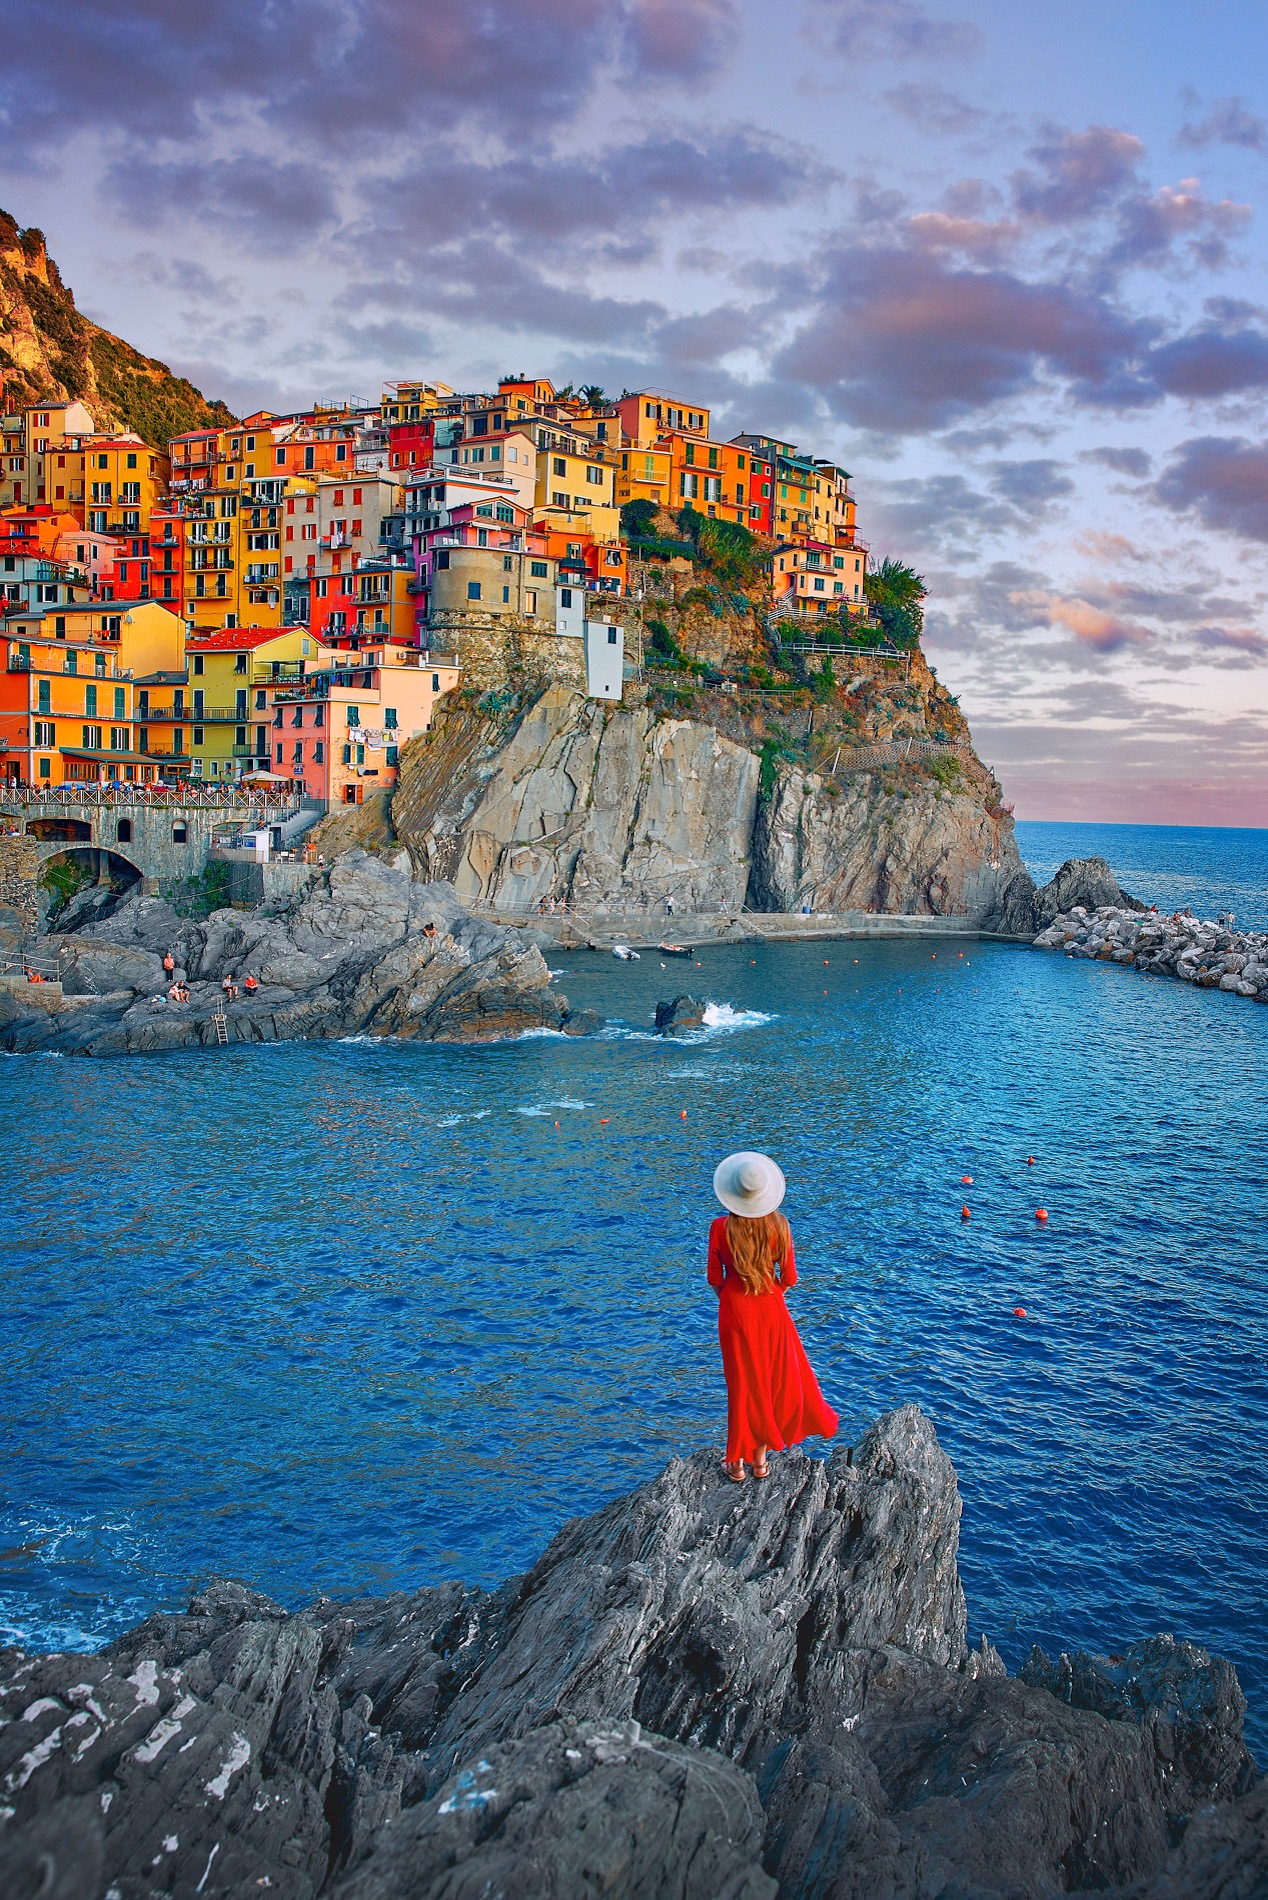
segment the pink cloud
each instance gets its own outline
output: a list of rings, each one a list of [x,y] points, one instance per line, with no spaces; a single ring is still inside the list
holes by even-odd
[[[1009,595],[1014,604],[1033,609],[1036,620],[1051,626],[1063,626],[1079,640],[1103,653],[1115,652],[1126,646],[1143,644],[1152,638],[1151,631],[1138,623],[1125,620],[1077,596],[1069,597],[1041,590],[1026,590]]]

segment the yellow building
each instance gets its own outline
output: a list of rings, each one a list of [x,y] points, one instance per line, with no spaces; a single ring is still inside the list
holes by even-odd
[[[82,443],[85,526],[95,532],[127,535],[148,533],[151,512],[166,505],[170,470],[170,457],[152,449],[133,433],[113,437],[89,436]]]
[[[281,626],[283,614],[283,578],[295,568],[294,553],[317,546],[318,524],[315,477],[241,478],[235,487],[226,482],[228,464],[216,471],[215,485],[186,496],[183,528],[184,610],[189,622],[202,631]]]
[[[672,453],[668,447],[657,446],[623,448],[620,453],[620,465],[616,474],[615,498],[619,506],[634,500],[648,500],[659,508],[673,506],[671,489],[673,466]]]
[[[78,515],[82,525],[82,440],[94,432],[94,418],[80,400],[45,403],[4,416],[0,460],[0,508],[31,506],[43,503],[72,505],[72,488],[78,486]]]
[[[237,779],[244,771],[272,769],[270,689],[287,682],[293,683],[330,662],[330,653],[301,627],[251,626],[192,632],[186,639],[189,678],[188,743],[191,776],[207,779]]]
[[[587,528],[597,541],[615,540],[619,534],[619,507],[615,496],[619,453],[554,431],[537,429],[537,460],[533,518],[555,528]]]
[[[149,752],[137,719],[137,680],[144,676],[181,677],[183,622],[154,601],[103,608],[102,603],[36,609],[7,615],[1,642],[6,649],[0,683],[0,725],[7,740],[5,774],[36,784],[102,781],[153,782],[166,767],[166,754]]]

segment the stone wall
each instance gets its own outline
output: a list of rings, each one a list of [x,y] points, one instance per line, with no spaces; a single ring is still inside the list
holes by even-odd
[[[41,848],[37,840],[24,836],[0,836],[0,907],[13,909],[30,929],[35,927],[41,909],[38,888]]]
[[[462,672],[461,686],[481,693],[515,691],[551,684],[586,693],[585,640],[557,634],[553,618],[493,612],[443,610],[432,613],[430,624],[433,646],[453,655]],[[641,625],[627,602],[616,595],[588,594],[586,616],[615,621],[626,626],[626,657],[642,665]]]

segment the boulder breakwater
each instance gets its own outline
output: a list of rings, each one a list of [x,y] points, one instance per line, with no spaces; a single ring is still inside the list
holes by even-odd
[[[1197,919],[1187,914],[1162,915],[1109,905],[1091,911],[1079,905],[1061,913],[1033,941],[1038,949],[1063,949],[1068,956],[1117,963],[1152,975],[1167,976],[1268,1004],[1268,933],[1237,931],[1225,922]]]
[[[653,1482],[562,1529],[533,1569],[491,1593],[451,1583],[370,1601],[320,1601],[297,1614],[232,1583],[205,1588],[182,1615],[157,1614],[96,1655],[0,1653],[0,1889],[17,1900],[146,1900],[157,1894],[240,1900],[265,1890],[286,1900],[462,1900],[479,1895],[699,1900],[931,1900],[951,1893],[1009,1900],[1120,1890],[1136,1900],[1248,1897],[1268,1879],[1268,1802],[1241,1733],[1245,1705],[1231,1664],[1188,1642],[1153,1636],[1110,1658],[1033,1653],[1015,1678],[985,1636],[972,1646],[958,1567],[959,1494],[954,1471],[925,1416],[908,1405],[824,1461],[786,1453],[766,1483],[726,1486],[711,1454],[673,1460]]]

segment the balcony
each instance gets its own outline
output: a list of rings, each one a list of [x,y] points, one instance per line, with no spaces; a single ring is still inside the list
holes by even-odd
[[[8,660],[7,670],[11,673],[28,672],[32,671],[32,664],[29,656],[11,653]]]
[[[246,709],[222,707],[195,707],[180,716],[188,720],[199,724],[212,723],[248,723],[252,714]]]
[[[164,706],[156,705],[145,707],[138,704],[134,717],[139,721],[162,722],[174,719],[184,721],[191,716],[188,709],[184,706],[168,705]]]

